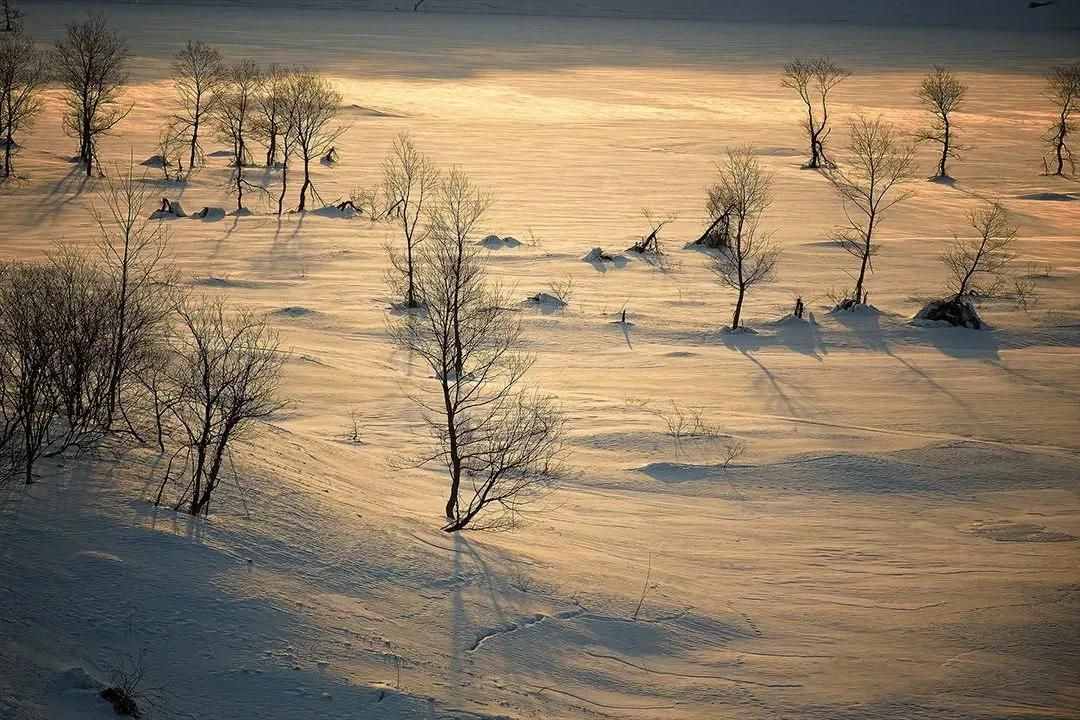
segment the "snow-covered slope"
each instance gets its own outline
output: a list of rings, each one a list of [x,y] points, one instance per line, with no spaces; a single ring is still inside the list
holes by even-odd
[[[424,441],[417,411],[406,396],[427,374],[387,340],[384,242],[397,239],[391,227],[319,213],[273,217],[256,201],[252,217],[170,220],[171,248],[193,287],[268,313],[292,351],[283,388],[295,403],[241,458],[242,485],[203,522],[149,506],[163,460],[149,451],[64,463],[30,489],[8,486],[0,510],[0,718],[24,720],[113,717],[93,691],[114,665],[143,658],[144,686],[164,717],[191,718],[769,718],[1073,718],[1079,714],[1080,522],[1080,207],[1074,182],[1039,176],[1039,138],[1051,117],[1037,73],[1076,52],[1066,36],[938,30],[891,31],[438,15],[222,7],[208,18],[188,5],[109,5],[108,10],[135,48],[131,115],[101,149],[107,163],[149,158],[170,99],[167,59],[190,35],[220,45],[228,57],[303,63],[324,69],[344,92],[339,164],[315,168],[315,184],[328,202],[373,183],[394,135],[406,130],[441,166],[460,165],[497,198],[479,233],[525,241],[490,252],[491,272],[519,296],[537,385],[557,395],[569,415],[572,478],[519,533],[448,537],[437,532],[445,480],[435,471],[397,470],[392,462]],[[925,66],[941,58],[962,70],[972,89],[956,128],[968,150],[954,166],[955,186],[916,181],[917,197],[887,218],[869,292],[878,313],[830,315],[826,294],[847,283],[852,259],[826,241],[843,214],[825,179],[804,169],[799,102],[778,84],[778,63],[795,51],[831,51],[857,70],[835,93],[837,155],[855,113],[882,114],[911,133],[923,120],[913,95]],[[751,142],[775,178],[775,202],[763,225],[785,249],[777,283],[752,293],[744,313],[757,335],[721,334],[734,299],[715,284],[702,255],[682,246],[701,233],[705,190],[726,147]],[[982,304],[989,331],[914,327],[908,319],[942,287],[941,245],[965,229],[966,213],[989,197],[1002,200],[1019,226],[1018,247],[1041,296],[1026,312],[1005,301]],[[78,175],[54,93],[18,160],[28,179],[0,191],[0,256],[39,259],[56,238],[89,246],[97,181]],[[597,245],[616,253],[641,236],[643,207],[679,217],[666,229],[667,271],[632,257],[619,264],[581,261]],[[159,186],[186,208],[229,207],[227,157],[213,157],[188,186]],[[654,413],[675,403],[699,409],[720,436],[674,442]],[[31,31],[52,38],[82,4],[25,3]],[[574,298],[562,310],[523,301],[572,275]],[[783,320],[802,295],[816,322]],[[361,444],[345,440],[354,408],[365,421]],[[732,438],[747,446],[733,467],[721,467]],[[932,151],[918,155],[929,174]]]

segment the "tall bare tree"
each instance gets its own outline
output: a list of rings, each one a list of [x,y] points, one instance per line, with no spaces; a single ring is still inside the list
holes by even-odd
[[[533,360],[521,353],[521,324],[504,294],[487,280],[476,244],[462,242],[458,231],[475,225],[477,194],[463,174],[454,170],[443,183],[443,192],[453,192],[454,198],[440,197],[432,234],[424,246],[417,276],[417,288],[427,303],[424,315],[400,315],[390,328],[396,343],[419,356],[432,370],[439,386],[428,396],[416,396],[435,446],[432,453],[419,459],[420,464],[439,463],[447,469],[450,482],[443,529],[449,533],[465,529],[506,529],[514,525],[527,505],[552,486],[558,476],[564,426],[562,416],[551,398],[523,389],[523,378]]]
[[[64,101],[67,108],[63,121],[65,132],[79,140],[79,161],[85,168],[86,175],[90,176],[97,161],[97,139],[109,132],[129,113],[130,107],[121,106],[121,97],[127,78],[126,70],[129,54],[126,44],[121,37],[109,29],[103,15],[91,14],[85,21],[68,24],[64,37],[55,44],[54,61],[56,75],[65,91]]]
[[[299,157],[303,160],[304,178],[300,190],[297,211],[305,211],[307,195],[309,188],[317,195],[310,180],[310,162],[326,155],[346,128],[332,125],[341,101],[341,96],[326,79],[314,73],[305,71],[294,75],[290,84],[290,124]]]
[[[807,116],[803,123],[809,142],[810,158],[807,167],[812,168],[831,167],[831,162],[825,150],[825,143],[830,133],[828,99],[830,92],[852,73],[838,65],[826,56],[818,58],[796,58],[785,65],[781,82],[783,86],[795,90],[804,104]]]
[[[828,178],[843,201],[847,223],[836,235],[836,243],[859,260],[859,270],[851,296],[845,306],[865,302],[865,284],[867,271],[873,272],[872,258],[877,252],[879,226],[886,214],[897,204],[911,197],[912,193],[904,188],[914,172],[914,147],[903,144],[897,130],[890,124],[880,119],[870,120],[865,117],[860,117],[851,124],[851,136],[849,148],[848,170],[830,169]]]
[[[1067,164],[1072,173],[1076,173],[1076,163],[1068,140],[1077,128],[1074,117],[1080,108],[1080,61],[1073,64],[1054,67],[1048,74],[1046,80],[1046,96],[1055,104],[1057,119],[1047,132],[1044,139],[1049,147],[1050,162],[1044,162],[1048,173],[1056,175],[1064,175]],[[1050,173],[1051,166],[1055,169]]]
[[[1012,246],[1018,232],[1011,223],[1007,210],[999,203],[994,203],[972,211],[969,217],[970,225],[976,232],[976,238],[956,238],[943,254],[942,259],[948,272],[948,288],[956,298],[971,295],[994,296],[999,292],[1005,281],[1003,273],[1014,258]]]
[[[253,132],[258,97],[263,84],[263,76],[257,65],[249,60],[244,60],[229,69],[226,80],[221,89],[215,110],[215,123],[222,138],[233,145],[235,158],[232,177],[237,197],[237,211],[243,209],[243,196],[245,188],[266,190],[247,181],[244,176],[244,167],[250,164],[251,158],[247,143]]]
[[[107,178],[93,212],[99,231],[99,248],[102,270],[112,287],[112,333],[108,355],[108,395],[105,422],[108,429],[118,416],[122,417],[129,428],[133,427],[128,408],[128,397],[141,391],[136,372],[145,362],[147,353],[164,332],[176,299],[176,278],[168,263],[166,230],[162,223],[148,219],[147,210],[152,201],[151,190],[144,177],[136,177],[130,164],[126,170],[118,170],[116,179]]]
[[[938,143],[941,147],[941,155],[938,163],[937,178],[948,178],[947,161],[951,158],[959,157],[960,145],[955,141],[951,115],[961,107],[968,88],[949,70],[941,66],[935,66],[921,82],[918,96],[921,103],[931,115],[930,125],[917,133],[917,140]]]
[[[213,112],[218,92],[225,78],[225,70],[220,51],[200,41],[190,41],[176,54],[172,68],[179,105],[179,111],[175,116],[174,127],[177,133],[187,138],[189,147],[189,170],[194,169],[203,156],[200,140],[200,131],[207,119]]]
[[[257,97],[253,127],[253,134],[266,149],[265,166],[272,167],[277,161],[279,147],[287,122],[287,95],[291,70],[273,63],[267,70],[264,76],[265,80]]]
[[[41,95],[49,77],[45,56],[35,45],[32,39],[19,31],[14,31],[0,38],[0,142],[4,147],[3,168],[3,177],[10,177],[13,173],[12,160],[18,146],[15,136],[31,124],[42,108]]]
[[[426,238],[429,226],[425,224],[427,208],[438,188],[439,172],[426,155],[419,151],[407,133],[402,133],[395,140],[392,150],[383,163],[383,177],[381,187],[383,208],[381,214],[400,225],[405,243],[401,252],[391,251],[392,277],[394,287],[403,291],[405,305],[410,308],[417,308],[423,302],[416,289],[416,259],[417,248]]]
[[[224,471],[234,445],[283,408],[285,403],[279,396],[279,376],[287,354],[280,351],[277,334],[269,327],[265,318],[243,310],[232,314],[219,299],[198,302],[184,301],[178,306],[179,330],[172,339],[168,383],[171,387],[167,421],[175,430],[177,445],[172,457],[182,457],[180,473],[174,477],[171,462],[162,483],[162,490],[171,482],[179,482],[181,490],[174,504],[175,510],[186,509],[192,515],[208,514],[214,494],[226,476]]]
[[[719,179],[709,196],[723,199],[719,204],[729,209],[728,244],[719,248],[713,257],[711,268],[720,283],[736,291],[737,299],[732,318],[731,330],[739,329],[744,299],[749,290],[757,284],[770,281],[774,275],[780,252],[769,236],[760,231],[760,219],[771,203],[771,177],[762,170],[751,147],[742,147],[728,152],[726,160],[719,168]]]

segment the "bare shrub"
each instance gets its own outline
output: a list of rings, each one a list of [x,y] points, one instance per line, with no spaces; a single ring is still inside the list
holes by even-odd
[[[928,141],[941,145],[941,155],[938,162],[937,177],[948,178],[947,163],[949,159],[958,157],[962,147],[956,142],[951,117],[954,112],[960,109],[967,91],[967,86],[963,83],[949,70],[941,66],[934,66],[921,83],[918,93],[918,97],[921,103],[932,116],[929,126],[918,132],[916,136],[919,141]]]
[[[806,167],[815,169],[822,168],[830,168],[832,164],[825,150],[825,143],[831,131],[829,124],[828,96],[835,86],[851,75],[850,71],[839,66],[826,56],[819,58],[796,58],[785,65],[781,82],[783,86],[795,90],[805,105],[807,117],[803,124],[809,142],[810,158]]]
[[[64,100],[67,110],[63,119],[64,130],[79,141],[79,161],[84,166],[86,175],[91,176],[97,160],[97,139],[110,132],[130,112],[130,107],[123,107],[120,102],[123,88],[127,81],[126,66],[129,59],[129,52],[124,39],[109,29],[103,15],[90,14],[85,21],[69,24],[62,39],[56,43],[53,62],[56,76],[65,91]]]
[[[487,199],[460,171],[452,170],[441,183],[439,197],[432,214],[432,235],[425,245],[416,284],[428,306],[422,316],[407,314],[392,321],[391,332],[396,343],[424,360],[434,373],[439,388],[429,396],[416,396],[435,446],[433,452],[418,459],[417,464],[439,463],[447,469],[450,482],[443,531],[452,532],[468,529],[499,530],[513,528],[528,505],[552,487],[558,476],[564,421],[552,398],[523,388],[523,380],[532,360],[521,353],[521,326],[502,291],[487,281],[476,246],[470,241],[471,232],[487,206]]]
[[[948,290],[957,297],[972,295],[991,298],[1000,294],[1006,284],[1005,272],[1015,257],[1012,246],[1017,234],[1016,228],[1011,225],[1007,210],[1000,204],[994,203],[982,208],[973,210],[969,217],[970,224],[977,234],[975,238],[956,238],[943,254],[942,259],[948,273]]]
[[[156,501],[160,504],[164,488],[174,482],[180,489],[174,503],[174,510],[184,509],[192,515],[208,514],[214,494],[226,476],[223,471],[226,462],[232,463],[232,447],[285,406],[278,393],[279,374],[286,357],[279,349],[277,334],[270,328],[265,318],[244,310],[229,312],[221,300],[203,300],[195,302],[185,300],[177,307],[178,327],[170,342],[172,358],[165,384],[169,388],[167,408],[169,429],[165,433],[176,445],[171,458],[180,460],[180,467],[174,477],[172,461],[165,474]]]
[[[729,214],[728,241],[713,257],[710,268],[721,284],[736,291],[737,297],[731,324],[731,330],[739,329],[744,299],[750,289],[759,284],[771,281],[781,252],[769,236],[760,231],[760,219],[771,203],[771,177],[763,172],[751,148],[745,147],[728,152],[726,161],[719,169],[720,176],[716,188],[716,195]]]
[[[912,193],[904,188],[914,173],[913,147],[902,144],[898,131],[890,124],[880,119],[871,120],[861,116],[851,124],[849,170],[832,169],[828,170],[828,178],[844,203],[847,226],[836,232],[835,241],[859,261],[859,270],[850,296],[841,305],[866,303],[865,281],[868,271],[873,272],[872,258],[878,251],[877,236],[881,221],[895,205],[911,197]]]
[[[575,283],[572,276],[568,275],[560,280],[554,280],[549,283],[549,290],[555,298],[565,305],[569,304],[574,295],[575,289]]]

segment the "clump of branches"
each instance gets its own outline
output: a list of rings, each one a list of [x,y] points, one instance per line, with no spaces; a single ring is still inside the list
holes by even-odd
[[[682,405],[673,400],[670,403],[670,408],[652,406],[649,402],[630,399],[627,403],[660,420],[665,428],[665,432],[672,440],[677,454],[682,452],[683,441],[693,439],[717,439],[725,436],[718,426],[708,421],[702,408]],[[723,448],[723,466],[726,467],[746,451],[743,443],[733,440]]]
[[[431,393],[416,396],[435,446],[431,453],[416,460],[419,465],[436,463],[446,468],[450,486],[445,508],[444,532],[455,532],[466,529],[502,530],[514,527],[528,507],[553,486],[559,476],[564,420],[552,397],[524,388],[524,377],[533,360],[521,352],[523,330],[504,293],[486,277],[480,253],[469,237],[489,202],[461,171],[452,170],[442,179],[431,217],[431,234],[424,246],[416,284],[428,306],[422,316],[407,314],[393,320],[390,330],[396,343],[422,359],[433,372],[437,386]]]
[[[1046,173],[1060,176],[1064,175],[1066,166],[1075,175],[1076,164],[1069,141],[1076,128],[1075,116],[1080,107],[1080,61],[1069,65],[1055,66],[1046,77],[1046,95],[1054,105],[1057,118],[1045,134],[1044,141],[1049,148],[1047,157],[1044,158],[1044,169]]]
[[[549,290],[552,296],[565,305],[569,305],[575,291],[575,283],[572,276],[568,275],[560,280],[552,280],[549,284]]]
[[[674,214],[657,218],[649,209],[645,208],[640,212],[651,230],[627,250],[643,255],[651,255],[657,257],[664,255],[660,234],[661,230],[676,219]]]
[[[982,208],[973,210],[969,216],[970,224],[977,234],[972,239],[955,237],[942,256],[948,275],[948,289],[954,297],[998,297],[1007,285],[1006,271],[1016,256],[1012,248],[1018,231],[1011,223],[1006,209],[997,202]]]
[[[738,293],[730,328],[735,331],[741,327],[741,314],[746,294],[755,286],[772,280],[781,252],[771,238],[760,231],[760,219],[771,203],[771,177],[762,170],[751,147],[744,147],[729,151],[725,163],[719,167],[719,179],[712,193],[727,210],[730,217],[728,228],[728,243],[713,256],[710,268],[719,282]]]
[[[280,349],[277,334],[270,328],[266,318],[243,309],[232,311],[221,299],[183,300],[176,309],[177,327],[166,340],[170,362],[160,370],[162,374],[154,384],[160,389],[159,403],[164,409],[162,420],[165,445],[174,447],[154,504],[161,504],[165,488],[173,484],[180,489],[172,502],[174,510],[184,509],[192,515],[208,515],[215,492],[230,476],[226,466],[232,469],[232,477],[239,484],[233,461],[233,447],[285,406],[278,389],[280,370],[287,356]]]
[[[871,120],[861,116],[851,124],[849,169],[843,170],[832,168],[826,175],[843,202],[847,224],[835,234],[834,240],[846,251],[858,260],[859,267],[854,286],[849,296],[838,305],[838,309],[846,309],[865,302],[867,293],[865,287],[868,271],[873,272],[872,258],[878,251],[878,230],[883,219],[894,206],[913,196],[905,186],[912,177],[914,170],[914,148],[902,143],[899,133],[891,124],[880,119]]]
[[[57,78],[64,91],[64,102],[67,109],[63,119],[64,132],[80,141],[78,159],[89,178],[97,162],[97,142],[100,137],[108,133],[130,113],[130,107],[121,106],[121,96],[127,80],[126,68],[129,58],[129,53],[125,40],[109,29],[103,15],[90,14],[85,21],[68,24],[64,35],[55,45],[52,64]]]
[[[19,146],[15,138],[30,126],[42,108],[41,93],[48,81],[49,75],[45,54],[37,48],[33,40],[22,32],[13,30],[8,34],[0,37],[0,143],[3,147],[2,177],[11,178],[14,172],[13,159]]]
[[[917,140],[936,143],[942,147],[936,174],[936,178],[948,178],[947,162],[951,158],[957,158],[963,148],[956,142],[952,122],[952,114],[961,108],[968,87],[949,70],[941,66],[935,66],[921,82],[917,97],[931,116],[930,125],[916,133]]]
[[[805,106],[806,118],[803,123],[809,144],[810,158],[806,167],[814,169],[834,167],[826,152],[825,144],[830,132],[828,99],[831,92],[837,85],[851,75],[849,71],[841,67],[827,57],[819,58],[796,58],[785,65],[781,82],[782,86],[795,90]]]

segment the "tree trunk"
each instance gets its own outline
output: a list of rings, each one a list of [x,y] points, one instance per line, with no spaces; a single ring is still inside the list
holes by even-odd
[[[307,190],[310,185],[309,166],[310,158],[305,155],[304,162],[304,179],[301,187],[298,208],[297,207],[298,212],[304,212],[306,204],[306,196]]]
[[[448,520],[455,520],[457,516],[457,507],[461,476],[461,462],[458,455],[457,438],[457,428],[456,417],[453,404],[451,400],[449,382],[445,376],[446,368],[444,362],[443,367],[443,377],[441,381],[447,418],[447,432],[449,444],[451,481],[451,485],[447,503],[445,509],[445,515]]]
[[[1064,167],[1064,150],[1066,146],[1066,140],[1068,128],[1066,116],[1063,111],[1056,142],[1056,168],[1055,175],[1063,175]]]
[[[740,285],[737,302],[735,308],[732,321],[732,330],[737,330],[740,326],[741,311],[743,304],[745,293],[745,286]]]
[[[284,162],[282,168],[282,188],[278,199],[277,214],[279,218],[283,210],[283,202],[287,189],[287,162]]]
[[[196,150],[198,141],[199,119],[199,110],[197,106],[195,114],[195,118],[192,127],[192,135],[190,147],[189,168],[193,169],[195,167],[196,159]]]
[[[950,126],[947,115],[943,115],[943,147],[942,154],[939,165],[938,175],[943,178],[948,176],[946,165],[950,150]]]

